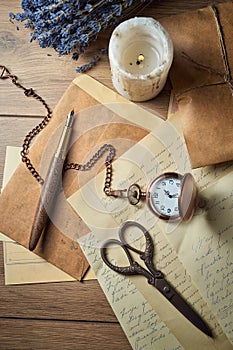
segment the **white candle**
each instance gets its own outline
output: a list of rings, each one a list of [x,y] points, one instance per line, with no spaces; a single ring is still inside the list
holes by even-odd
[[[151,99],[157,95],[164,87],[173,58],[173,45],[169,35],[161,25],[161,24],[152,18],[142,17],[135,17],[124,22],[117,26],[113,32],[109,44],[109,58],[111,69],[113,85],[118,92],[125,97],[133,101],[145,101]]]

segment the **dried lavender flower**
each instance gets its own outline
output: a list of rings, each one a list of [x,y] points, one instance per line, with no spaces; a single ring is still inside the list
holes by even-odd
[[[79,73],[83,73],[87,71],[93,67],[96,63],[97,62],[99,61],[100,57],[97,55],[95,55],[91,61],[90,61],[86,64],[76,68],[76,71]]]
[[[9,15],[10,21],[15,20],[20,22],[24,22],[24,27],[32,29],[30,36],[30,41],[37,40],[40,46],[43,48],[49,47],[54,49],[59,55],[64,55],[72,53],[72,59],[77,60],[82,53],[86,50],[92,41],[96,40],[98,33],[102,32],[107,28],[115,26],[130,7],[134,8],[141,4],[147,4],[151,1],[139,0],[56,0],[21,0],[21,6],[24,12],[13,14],[12,11]],[[93,60],[86,64],[84,68],[78,67],[77,71],[92,67],[98,59],[93,58]]]

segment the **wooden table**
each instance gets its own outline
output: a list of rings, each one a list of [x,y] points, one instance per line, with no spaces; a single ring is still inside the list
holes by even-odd
[[[2,242],[0,248],[0,349],[34,349],[97,349],[126,350],[131,348],[97,281],[56,283],[8,286],[4,286],[4,272]],[[6,65],[20,80],[26,87],[33,87],[48,103],[53,108],[76,75],[75,69],[78,64],[69,57],[58,57],[53,50],[40,48],[37,42],[29,43],[29,31],[20,26],[19,31],[8,19],[8,13],[20,11],[20,0],[1,0],[0,11],[0,64]],[[20,146],[26,133],[40,121],[45,112],[39,103],[30,99],[26,99],[20,90],[11,85],[9,81],[0,81],[0,104],[1,108],[0,123],[0,186],[2,182],[6,145]],[[207,6],[213,2],[209,0],[198,0],[186,1],[162,0],[153,2],[146,10],[140,11],[140,15],[151,16],[158,20],[162,16],[178,13]],[[103,56],[100,63],[87,73],[112,89],[112,86],[108,58]],[[99,48],[107,47],[110,31],[102,35],[78,63],[80,65],[88,61]],[[169,84],[158,98],[153,101],[153,108],[157,109],[161,114],[166,115],[169,95]],[[149,107],[151,102],[144,104]]]

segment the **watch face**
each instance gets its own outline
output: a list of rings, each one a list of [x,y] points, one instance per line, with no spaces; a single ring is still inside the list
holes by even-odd
[[[147,194],[147,198],[148,204],[150,208],[156,215],[165,220],[175,220],[180,218],[179,205],[179,199],[181,188],[182,176],[176,173],[164,173],[158,177],[154,180],[153,180],[148,189]]]

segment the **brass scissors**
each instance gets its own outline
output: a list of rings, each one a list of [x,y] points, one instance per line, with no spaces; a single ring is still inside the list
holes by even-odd
[[[164,277],[164,275],[161,271],[156,269],[153,263],[154,248],[153,241],[148,231],[139,223],[132,221],[126,221],[119,230],[119,240],[115,239],[110,239],[106,241],[100,249],[101,257],[108,267],[117,272],[124,275],[136,275],[138,274],[143,275],[148,279],[148,283],[152,285],[168,299],[170,303],[176,307],[189,321],[208,336],[213,337],[210,329],[202,319],[174,288],[168,283]],[[125,238],[125,231],[130,227],[137,227],[143,232],[146,242],[144,252],[128,244]],[[129,262],[129,266],[121,267],[113,264],[109,261],[107,253],[109,246],[114,244],[115,245],[119,245],[125,252]],[[143,267],[134,260],[130,252],[131,251],[137,253],[144,262],[147,269]]]

